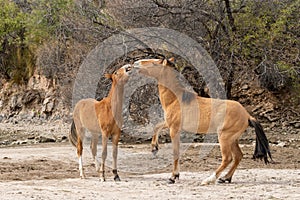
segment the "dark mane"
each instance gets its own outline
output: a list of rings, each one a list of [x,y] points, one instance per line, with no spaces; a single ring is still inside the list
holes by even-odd
[[[186,90],[184,86],[180,83],[179,76],[178,78],[177,74],[173,74],[175,75],[173,84],[175,88],[179,89],[177,90],[183,91],[181,99],[182,102],[185,103],[189,104],[192,100],[196,99],[196,94],[193,92]],[[167,59],[166,58],[167,62],[167,66],[178,72],[178,70],[175,63]]]
[[[195,93],[185,90],[184,89],[182,96],[182,102],[185,103],[189,103],[196,98],[196,97]]]
[[[174,68],[177,72],[178,70],[175,63],[167,59],[165,60],[167,60],[167,64],[168,66]]]

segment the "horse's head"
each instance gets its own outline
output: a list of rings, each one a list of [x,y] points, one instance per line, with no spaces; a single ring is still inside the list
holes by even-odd
[[[165,70],[171,68],[168,68],[173,66],[174,58],[169,58],[171,59],[143,59],[136,61],[133,65],[134,68],[138,69],[138,72],[147,76],[149,76],[159,79],[163,76],[167,76],[167,72],[171,70]]]
[[[133,68],[132,65],[128,64],[127,64],[123,66],[117,70],[112,74],[105,74],[105,77],[110,79],[114,82],[118,83],[119,84],[124,84],[128,81],[130,74],[131,76],[132,68]]]

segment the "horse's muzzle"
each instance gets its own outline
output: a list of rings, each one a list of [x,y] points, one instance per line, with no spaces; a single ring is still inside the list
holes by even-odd
[[[130,72],[133,68],[134,67],[130,64],[127,64],[123,66],[125,70],[125,72]]]

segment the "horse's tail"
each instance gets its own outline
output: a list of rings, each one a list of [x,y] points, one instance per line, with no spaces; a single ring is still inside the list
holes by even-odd
[[[263,129],[261,125],[255,118],[251,117],[250,118],[248,121],[249,121],[249,125],[252,127],[254,127],[256,135],[256,141],[255,150],[253,155],[253,159],[257,159],[258,158],[262,160],[263,159],[265,160],[263,161],[267,164],[269,163],[268,156],[268,154],[272,162],[272,158],[269,147],[269,143]]]
[[[69,140],[72,145],[76,147],[77,145],[77,132],[76,127],[74,121],[75,120],[72,120],[71,129],[69,135]]]

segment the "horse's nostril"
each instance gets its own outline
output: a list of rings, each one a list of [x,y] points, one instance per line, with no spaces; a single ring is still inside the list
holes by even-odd
[[[130,66],[126,68],[126,72],[131,71],[132,67]]]

